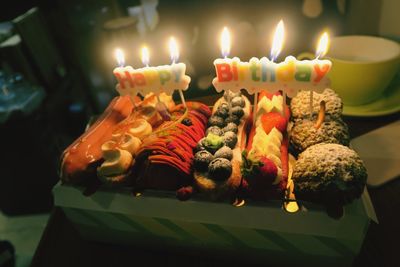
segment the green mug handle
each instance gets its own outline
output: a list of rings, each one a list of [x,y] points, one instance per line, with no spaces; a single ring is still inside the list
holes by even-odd
[[[309,52],[303,52],[301,53],[297,56],[298,61],[299,60],[302,60],[307,59],[311,60],[315,59],[315,55],[313,53]]]

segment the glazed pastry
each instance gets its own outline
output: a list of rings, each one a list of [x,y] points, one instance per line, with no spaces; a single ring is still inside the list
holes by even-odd
[[[322,203],[328,207],[335,207],[342,206],[361,196],[366,184],[367,173],[362,161],[355,151],[345,146],[338,144],[316,144],[308,148],[300,154],[293,171],[294,191],[297,199],[318,203]]]
[[[103,153],[101,149],[102,144],[111,139],[112,135],[118,124],[121,122],[131,114],[133,107],[131,100],[128,96],[114,98],[107,108],[94,124],[81,136],[64,151],[62,156],[61,171],[61,178],[63,183],[66,183],[80,185],[86,185],[92,181],[97,179],[96,169],[101,163]]]
[[[171,191],[176,190],[178,199],[188,199],[191,189],[188,189],[193,183],[192,169],[194,156],[193,151],[198,141],[203,138],[208,119],[211,113],[210,109],[206,105],[196,102],[187,102],[188,111],[185,119],[171,127],[171,122],[164,122],[158,129],[158,134],[153,134],[144,139],[141,147],[137,154],[132,173],[133,177],[135,190],[141,191],[146,189],[163,190]],[[185,111],[183,105],[178,105],[171,114],[175,118],[181,118]],[[202,155],[203,161],[207,162],[207,155]],[[198,162],[199,166],[203,164]]]
[[[332,143],[341,144],[347,146],[349,145],[350,139],[348,131],[348,126],[343,122],[341,118],[337,118],[336,120],[326,121],[322,122],[319,128],[315,127],[316,122],[306,118],[301,120],[296,121],[291,129],[290,136],[290,143],[297,153],[303,152],[306,148],[319,143]]]
[[[142,101],[137,101],[135,109],[129,96],[120,97],[116,97],[100,117],[86,132],[64,151],[62,158],[61,172],[63,182],[78,185],[90,186],[90,184],[97,183],[99,179],[105,184],[120,184],[126,182],[125,179],[133,162],[133,158],[141,142],[140,140],[151,133],[153,129],[158,127],[162,121],[161,117],[156,110],[154,104],[155,95],[150,95]],[[130,161],[127,160],[127,152],[132,158]],[[174,106],[174,103],[168,103],[169,106]]]
[[[313,119],[315,119],[319,111],[320,102],[325,100],[326,106],[326,115],[332,119],[340,117],[342,113],[343,105],[342,101],[338,95],[331,89],[327,88],[320,94],[313,91]],[[310,113],[310,91],[300,91],[296,96],[291,99],[290,107],[292,119],[295,120],[309,117]]]
[[[221,200],[234,195],[241,185],[241,174],[240,170],[241,160],[241,152],[245,145],[246,141],[246,128],[251,110],[251,105],[248,99],[239,93],[231,93],[231,103],[232,107],[229,111],[228,101],[228,95],[226,94],[217,101],[213,107],[212,115],[208,122],[208,128],[206,131],[206,137],[201,139],[195,148],[194,169],[195,186],[199,192],[213,200]]]
[[[254,199],[264,200],[284,197],[283,194],[286,189],[288,174],[288,136],[286,130],[289,118],[289,110],[283,102],[283,97],[279,92],[275,94],[270,94],[264,91],[260,96],[257,107],[253,126],[250,133],[247,148],[243,155],[242,174],[247,184],[250,197]]]

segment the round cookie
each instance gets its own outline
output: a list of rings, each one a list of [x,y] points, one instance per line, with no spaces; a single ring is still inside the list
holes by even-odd
[[[297,199],[309,201],[323,204],[329,207],[339,207],[351,202],[352,200],[360,197],[365,187],[367,176],[367,172],[362,161],[355,151],[345,146],[338,144],[326,144],[325,143],[311,146],[300,154],[293,171],[294,191]]]
[[[313,117],[316,117],[319,111],[320,107],[320,103],[323,99],[326,104],[326,109],[325,114],[332,118],[338,118],[342,115],[343,105],[341,98],[331,89],[327,88],[321,94],[314,92],[313,95]],[[310,109],[310,91],[300,91],[291,101],[290,106],[292,118],[295,120],[309,117]]]
[[[349,145],[350,139],[347,123],[346,125],[341,118],[337,118],[336,120],[324,121],[318,129],[314,128],[315,122],[308,119],[306,119],[295,121],[291,129],[290,138],[291,144],[295,150],[299,153],[303,151],[307,148],[313,145],[320,143],[332,143],[341,144],[347,146]]]

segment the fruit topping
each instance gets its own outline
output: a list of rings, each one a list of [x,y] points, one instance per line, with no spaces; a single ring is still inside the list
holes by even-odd
[[[241,96],[241,92],[239,92],[235,93],[229,90],[227,91],[225,91],[224,94],[224,98],[226,101],[231,100],[236,97],[240,97]]]
[[[225,122],[226,124],[232,122],[236,124],[237,125],[239,125],[240,121],[240,118],[236,115],[233,114],[229,116],[225,119]]]
[[[210,126],[217,126],[221,128],[223,128],[225,125],[224,119],[223,118],[219,116],[214,115],[209,119],[208,124]]]
[[[210,163],[208,167],[208,172],[211,178],[217,181],[223,181],[227,179],[231,176],[232,170],[232,166],[231,162],[227,159],[223,158],[217,158],[210,162]]]
[[[225,132],[231,131],[235,133],[238,133],[238,127],[235,123],[231,122],[230,122],[222,129],[224,133]]]
[[[200,139],[197,144],[194,150],[196,152],[203,150],[207,150],[206,149],[203,144],[204,139],[205,141],[205,136],[204,138]]]
[[[242,173],[251,186],[266,186],[270,185],[274,182],[276,177],[278,173],[278,169],[276,165],[275,165],[273,161],[264,156],[260,157],[256,159],[251,159],[247,157],[246,151],[244,151],[242,157],[243,155]]]
[[[229,160],[231,160],[233,156],[233,153],[231,148],[227,146],[224,146],[219,149],[218,149],[214,155],[215,158],[225,158]]]
[[[187,118],[183,119],[181,123],[187,126],[191,126],[192,124],[192,122],[190,118]]]
[[[224,118],[228,117],[229,113],[229,107],[227,103],[222,103],[217,109],[216,113],[214,114],[223,118]]]
[[[287,124],[287,119],[279,113],[277,112],[271,112],[266,114],[262,115],[261,120],[262,126],[265,132],[268,134],[274,127],[282,133],[285,132]]]
[[[214,153],[221,147],[223,146],[224,142],[224,141],[223,137],[216,135],[212,133],[209,133],[205,139],[203,140],[202,144],[209,152]]]
[[[242,108],[239,106],[234,106],[236,107],[232,107],[232,114],[238,116],[236,117],[240,118],[244,115],[244,111],[243,108]]]
[[[233,108],[234,107],[238,106],[244,108],[245,106],[245,102],[243,98],[239,96],[235,97],[231,100],[231,104]]]
[[[231,131],[226,131],[223,136],[223,140],[224,144],[232,149],[234,148],[238,140],[236,133],[235,133]]]
[[[194,157],[194,167],[197,171],[204,172],[202,171],[207,171],[209,163],[214,159],[213,155],[209,152],[205,150],[203,150],[197,152]]]
[[[219,136],[222,136],[224,132],[223,131],[222,129],[217,126],[213,126],[209,127],[206,131],[206,135],[205,133],[206,137],[209,133],[212,133]]]

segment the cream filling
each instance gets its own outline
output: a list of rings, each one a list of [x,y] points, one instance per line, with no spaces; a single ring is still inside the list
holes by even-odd
[[[129,133],[136,137],[140,139],[142,139],[146,136],[152,133],[152,128],[151,124],[144,119],[137,119],[129,130]]]
[[[115,147],[116,143],[115,141],[109,141],[104,143],[101,147],[103,153],[103,157],[105,160],[101,166],[97,170],[98,175],[100,178],[104,178],[108,176],[118,175],[126,172],[133,162],[133,158],[131,153],[126,150],[120,149]]]
[[[106,178],[109,176],[119,175],[127,172],[127,171],[133,163],[134,158],[142,143],[142,141],[137,137],[131,134],[127,133],[122,136],[119,134],[112,136],[112,140],[106,142],[100,147],[103,153],[103,157],[105,160],[102,164],[97,170],[98,177],[102,178]],[[116,143],[120,138],[122,138],[121,143]]]
[[[271,160],[276,166],[278,170],[277,175],[273,183],[275,185],[279,183],[283,179],[282,170],[281,153],[280,149],[283,136],[281,132],[274,127],[269,134],[266,134],[261,125],[256,128],[256,132],[253,138],[252,148],[249,152],[249,157],[254,160],[263,156]]]

